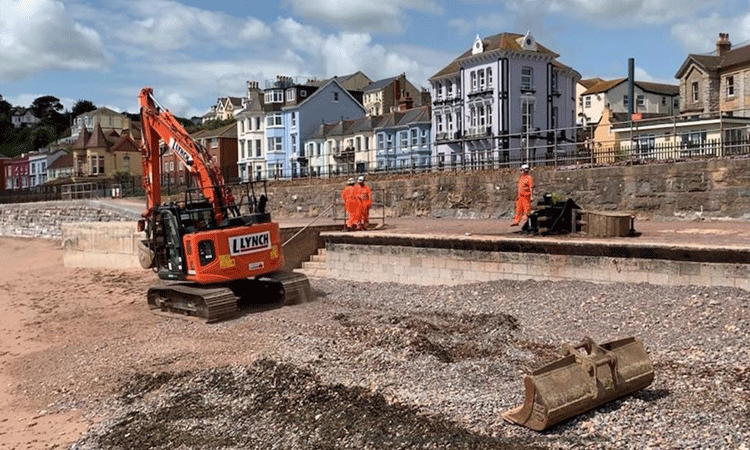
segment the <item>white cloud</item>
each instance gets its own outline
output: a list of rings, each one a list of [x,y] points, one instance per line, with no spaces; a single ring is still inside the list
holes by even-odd
[[[442,9],[436,0],[323,0],[314,1],[306,0],[285,0],[291,7],[293,12],[307,19],[315,20],[329,26],[340,27],[349,31],[360,32],[401,32],[405,28],[404,19],[407,10],[413,10],[438,14],[442,13]]]
[[[252,17],[238,18],[224,13],[205,10],[183,4],[173,0],[116,0],[112,5],[115,11],[101,11],[100,19],[106,22],[113,30],[114,37],[120,42],[139,50],[132,53],[171,52],[187,49],[195,46],[237,48],[250,42],[260,41],[269,38],[272,34],[270,28],[263,22]]]
[[[691,53],[709,53],[715,51],[715,44],[719,32],[729,32],[731,41],[736,44],[750,39],[750,10],[743,15],[728,17],[723,17],[716,13],[706,16],[675,24],[671,28],[671,35],[680,42],[685,50]]]
[[[53,0],[0,0],[0,62],[0,81],[19,81],[40,72],[51,70],[104,70],[108,62],[100,36],[95,30],[73,20],[62,2]]]
[[[506,3],[509,10],[522,14],[555,13],[578,19],[600,27],[635,27],[641,25],[651,25],[669,23],[680,18],[693,17],[696,13],[715,6],[716,0],[595,0],[511,0]]]
[[[500,30],[504,30],[510,25],[506,14],[490,13],[482,16],[477,16],[470,20],[459,18],[453,19],[449,21],[449,26],[455,29],[461,34],[465,35],[476,34],[483,35],[481,31],[491,30],[492,34],[496,33]]]
[[[288,61],[293,64],[298,64],[298,75],[313,75],[323,78],[352,73],[360,70],[374,80],[390,77],[405,72],[412,83],[419,85],[437,69],[424,55],[432,51],[425,49],[418,49],[414,47],[398,47],[390,50],[382,45],[373,43],[370,35],[366,33],[343,32],[336,34],[325,35],[316,28],[300,24],[292,19],[280,19],[277,23],[276,29],[286,42],[290,43]]]

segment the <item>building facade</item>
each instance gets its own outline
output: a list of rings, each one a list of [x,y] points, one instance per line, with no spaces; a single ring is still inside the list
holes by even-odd
[[[538,43],[531,34],[502,33],[482,39],[477,36],[472,47],[430,78],[432,101],[432,134],[437,165],[481,167],[520,163],[524,161],[541,163],[546,160],[572,151],[571,139],[576,115],[576,86],[581,74],[557,61],[558,55]]]
[[[716,43],[716,50],[714,54],[689,54],[675,76],[680,82],[680,113],[685,114],[707,114],[721,112],[730,112],[734,115],[750,117],[750,43],[733,49],[728,33],[719,33],[719,37]]]
[[[361,103],[334,77],[318,88],[314,83],[301,84],[290,77],[280,77],[265,90],[268,178],[289,178],[302,177],[311,175],[310,157],[305,153],[306,149],[303,143],[310,139],[322,123],[361,118],[365,115],[365,110]],[[318,167],[319,175],[328,175],[329,167]]]
[[[594,85],[580,94],[579,101],[579,124],[597,124],[601,118],[605,107],[614,113],[625,113],[629,111],[630,101],[628,94],[628,82],[625,77],[613,80],[604,80]],[[679,86],[658,83],[635,81],[633,86],[635,101],[633,108],[634,113],[654,115],[671,116],[679,112]]]
[[[265,144],[265,127],[264,94],[259,88],[257,81],[247,81],[247,98],[243,98],[243,110],[236,116],[237,122],[238,150],[238,175],[241,181],[246,182],[252,180],[261,180],[266,178],[267,172]]]
[[[73,119],[70,137],[66,139],[69,142],[74,142],[78,139],[78,135],[82,132],[84,128],[90,133],[98,126],[106,133],[111,131],[115,131],[119,134],[127,132],[131,129],[131,122],[128,117],[105,107],[103,107],[79,115]]]

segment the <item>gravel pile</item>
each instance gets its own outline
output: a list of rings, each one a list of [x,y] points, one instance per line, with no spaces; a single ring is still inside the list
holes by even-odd
[[[274,329],[266,336],[274,341],[255,363],[240,366],[229,360],[222,366],[179,372],[141,373],[124,382],[117,399],[97,412],[104,418],[73,446],[78,449],[111,448],[255,448],[260,449],[407,448],[702,449],[747,449],[750,441],[750,319],[747,292],[730,288],[680,287],[620,284],[599,285],[580,282],[490,282],[457,287],[362,283],[324,279],[312,281],[319,298],[315,302],[256,313],[209,327],[214,335],[226,335],[250,329]],[[656,379],[648,388],[583,414],[541,433],[502,422],[500,413],[523,403],[523,374],[554,359],[561,342],[577,343],[586,335],[601,343],[632,335],[643,341],[654,364]]]

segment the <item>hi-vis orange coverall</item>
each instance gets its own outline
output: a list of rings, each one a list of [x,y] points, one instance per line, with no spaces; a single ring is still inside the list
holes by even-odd
[[[360,202],[356,195],[355,186],[346,186],[342,192],[341,197],[347,212],[346,228],[349,230],[356,230],[357,228],[360,215]]]
[[[369,226],[369,212],[371,204],[372,204],[371,191],[370,187],[366,185],[363,182],[355,186],[355,191],[358,192],[358,197],[360,201],[360,217],[359,222],[360,228],[365,229]]]
[[[534,186],[534,180],[528,172],[523,172],[519,178],[517,186],[518,188],[518,196],[516,202],[516,212],[512,226],[513,225],[519,225],[519,223],[525,223],[530,212],[530,204]]]

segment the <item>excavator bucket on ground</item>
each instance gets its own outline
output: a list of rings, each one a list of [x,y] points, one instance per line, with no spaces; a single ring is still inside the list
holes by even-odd
[[[506,421],[540,431],[617,398],[634,392],[650,385],[654,378],[653,366],[641,341],[633,337],[626,338],[599,345],[587,336],[579,345],[562,344],[563,357],[533,372],[525,377],[525,399],[523,405],[507,411],[501,414]]]

